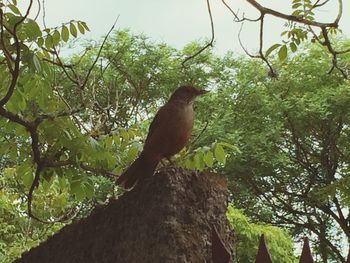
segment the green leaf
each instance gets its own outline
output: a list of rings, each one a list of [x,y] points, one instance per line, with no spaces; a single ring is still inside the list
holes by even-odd
[[[67,205],[68,199],[67,201],[66,193],[62,193],[60,194],[54,199],[54,203],[56,207],[61,208],[63,210],[66,205]]]
[[[68,129],[64,129],[63,131],[66,136],[68,139],[68,140],[72,140],[73,139]]]
[[[290,48],[292,52],[296,52],[297,50],[297,45],[293,42],[290,43]]]
[[[214,154],[217,161],[223,164],[227,163],[226,162],[226,157],[225,152],[221,144],[216,144],[214,150]]]
[[[85,33],[85,29],[81,22],[78,22],[77,25],[80,33],[83,34]]]
[[[86,196],[84,189],[83,182],[81,180],[77,180],[71,183],[71,191],[75,196],[78,201],[82,201]]]
[[[128,160],[130,160],[130,161],[135,159],[138,154],[140,149],[140,145],[135,143],[135,144],[132,145],[127,153]]]
[[[52,106],[52,101],[48,98],[52,95],[52,91],[51,86],[41,81],[38,81],[35,86],[32,87],[29,94],[30,94],[30,97],[34,98],[40,108],[44,110],[48,110],[47,109],[51,104]],[[43,70],[43,66],[42,64],[42,68]]]
[[[87,25],[85,22],[81,22],[81,23],[85,29],[86,31],[90,31],[89,27]]]
[[[266,57],[268,57],[271,53],[272,52],[276,49],[282,45],[279,44],[275,44],[273,45],[266,51],[265,56]]]
[[[94,196],[94,187],[93,182],[91,182],[87,181],[84,185],[85,196],[90,199]]]
[[[133,130],[132,129],[128,129],[127,131],[129,136],[129,140],[131,140],[135,138],[135,134]]]
[[[58,177],[58,181],[60,189],[63,190],[67,188],[68,184],[68,180],[64,177]]]
[[[19,10],[15,5],[11,4],[8,5],[8,6],[11,10],[12,12],[18,15],[20,15],[21,14]]]
[[[47,35],[46,39],[45,40],[45,46],[47,49],[51,49],[53,46],[53,37],[51,35]]]
[[[71,22],[69,27],[70,31],[71,34],[75,37],[77,37],[77,30],[74,24],[72,23],[74,22]]]
[[[85,200],[84,199],[86,196],[84,189],[81,185],[80,187],[76,188],[74,194],[78,202],[79,201]]]
[[[203,153],[202,151],[197,151],[194,157],[194,162],[195,168],[199,170],[203,170],[204,166]]]
[[[121,137],[125,140],[123,141],[127,141],[125,142],[129,141],[129,133],[127,131],[123,130],[122,132],[121,130]]]
[[[284,61],[287,57],[287,47],[288,46],[284,45],[279,49],[278,56],[280,61]]]
[[[44,39],[41,37],[40,36],[37,40],[37,45],[40,47],[42,47],[44,43]]]
[[[60,34],[58,30],[55,30],[52,36],[53,40],[53,45],[55,46],[59,44],[60,38]]]
[[[35,68],[37,72],[41,72],[42,68],[41,67],[41,63],[38,57],[36,57],[38,56],[34,54],[33,57],[33,61]]]
[[[69,39],[69,33],[68,28],[64,25],[63,24],[61,31],[62,40],[65,42],[67,42]]]
[[[41,51],[43,52],[43,54],[46,58],[50,58],[51,57],[49,52],[45,50]]]
[[[10,100],[6,105],[6,107],[7,109],[16,113],[25,110],[27,104],[26,103],[25,95],[18,89],[15,89],[12,96]]]
[[[297,9],[299,7],[303,5],[300,3],[295,3],[297,4],[293,4],[292,7],[293,9]]]
[[[296,10],[294,11],[293,11],[292,15],[295,16],[300,16],[303,11],[301,10]]]
[[[206,153],[203,158],[205,163],[208,167],[212,167],[213,165],[214,160],[214,156],[212,152],[213,151],[210,151],[206,152]]]
[[[24,162],[22,165],[17,168],[17,173],[20,178],[22,178],[23,182],[24,185],[28,188],[30,187],[32,183],[34,178],[33,171],[31,168],[31,164],[28,162]]]
[[[32,39],[35,39],[42,36],[42,33],[38,24],[33,20],[29,20],[29,22],[25,24],[25,25],[24,29],[28,37]]]
[[[104,140],[104,147],[109,148],[111,148],[113,145],[114,141],[112,136],[110,136],[105,139]]]

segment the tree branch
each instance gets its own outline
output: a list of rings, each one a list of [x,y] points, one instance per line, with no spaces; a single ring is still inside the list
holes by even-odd
[[[185,63],[194,58],[200,54],[208,48],[211,47],[213,47],[213,43],[215,38],[214,24],[209,0],[207,0],[207,7],[210,19],[211,29],[211,38],[209,42],[195,53],[192,55],[191,55],[184,59],[185,60],[182,63],[183,68],[185,65]]]
[[[103,41],[100,47],[97,55],[93,63],[89,69],[84,81],[80,88],[83,89],[86,85],[90,75],[93,69],[97,62],[100,57],[102,50],[110,34],[113,30],[114,29],[117,22],[119,18],[119,16],[118,16],[114,23],[108,32]]]
[[[9,68],[12,77],[11,80],[10,84],[5,95],[0,101],[0,107],[3,107],[9,100],[13,94],[19,75],[21,56],[21,52],[20,43],[17,34],[17,27],[22,23],[23,23],[29,14],[30,11],[34,0],[30,0],[29,5],[24,16],[15,24],[13,30],[11,30],[7,29],[9,33],[13,36],[15,48],[16,50],[16,57],[14,60],[14,68]],[[1,15],[0,13],[1,21],[1,26],[3,27],[3,14],[1,9]],[[1,31],[2,45],[3,43],[4,45],[3,36],[3,29]],[[7,50],[4,44],[5,49],[3,50]],[[5,52],[5,53],[6,58],[8,54],[6,56],[6,51]],[[12,58],[11,54],[10,57]]]
[[[338,26],[338,22],[340,18],[338,20],[339,14],[337,17],[334,22],[328,23],[324,23],[306,19],[300,16],[288,15],[269,8],[267,8],[261,5],[255,0],[245,0],[261,12],[261,14],[269,14],[274,16],[285,20],[312,26],[319,27],[319,28],[326,27],[332,27],[337,28]],[[341,0],[338,1],[341,2]],[[342,8],[339,9],[342,10]]]
[[[344,78],[348,79],[348,73],[338,65],[338,60],[337,55],[346,53],[350,51],[349,49],[338,51],[334,49],[329,39],[328,32],[329,28],[338,28],[340,20],[343,14],[343,4],[342,0],[338,0],[338,12],[333,22],[327,23],[320,22],[312,19],[308,19],[307,16],[311,12],[316,8],[323,6],[331,0],[326,0],[322,2],[319,0],[314,3],[308,11],[307,9],[303,15],[289,15],[266,7],[262,5],[255,0],[245,0],[253,7],[260,12],[260,17],[254,20],[245,18],[244,15],[239,19],[237,12],[234,12],[232,8],[223,0],[221,1],[231,13],[234,17],[234,22],[253,21],[255,22],[260,21],[260,28],[259,55],[257,56],[250,55],[247,51],[243,46],[239,37],[240,44],[246,54],[253,58],[259,58],[263,60],[267,65],[269,69],[269,75],[275,78],[276,73],[269,62],[262,52],[262,41],[263,22],[265,15],[269,15],[291,22],[304,25],[308,27],[309,31],[313,34],[314,38],[322,45],[327,47],[328,52],[332,54],[332,66],[328,73],[331,73],[335,68],[341,73]],[[315,27],[320,29],[324,39],[324,41],[319,38],[315,33],[311,27]]]

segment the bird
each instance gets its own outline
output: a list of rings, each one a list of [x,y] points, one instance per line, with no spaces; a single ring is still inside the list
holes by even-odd
[[[207,90],[197,88],[190,85],[184,85],[177,88],[170,97],[167,103],[160,107],[149,127],[148,134],[144,144],[143,149],[137,159],[121,174],[117,180],[117,184],[122,186],[126,189],[131,189],[143,178],[153,175],[158,164],[164,157],[170,160],[170,157],[181,151],[185,146],[191,137],[194,119],[193,103],[197,97],[208,92]]]

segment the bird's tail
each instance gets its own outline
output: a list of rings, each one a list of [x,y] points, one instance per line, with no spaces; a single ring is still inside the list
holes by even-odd
[[[157,166],[159,161],[157,160],[151,160],[142,152],[138,158],[134,161],[126,171],[122,174],[120,176],[117,180],[117,185],[122,185],[125,189],[129,189],[133,187],[139,180],[145,177],[152,176]]]

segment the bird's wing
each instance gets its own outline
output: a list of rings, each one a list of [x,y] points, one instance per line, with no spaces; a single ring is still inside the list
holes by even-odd
[[[163,119],[164,122],[164,117],[166,120],[167,116],[167,114],[165,109],[164,106],[160,108],[156,114],[149,127],[147,138],[146,138],[145,142],[147,142],[157,128],[158,127],[160,127],[160,123],[161,123]]]

